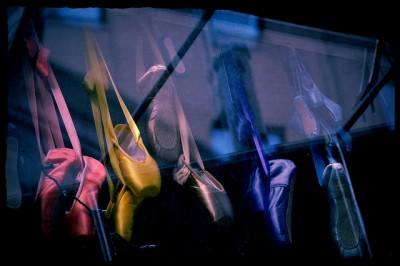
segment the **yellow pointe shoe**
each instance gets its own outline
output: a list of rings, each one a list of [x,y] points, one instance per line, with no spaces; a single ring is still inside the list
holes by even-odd
[[[143,200],[143,198],[140,198],[130,191],[128,187],[119,182],[116,187],[115,196],[116,194],[116,200],[112,201],[108,204],[105,216],[110,223],[113,229],[116,233],[127,241],[130,241],[133,231],[135,212],[138,207]]]
[[[117,124],[114,129],[117,135],[121,136],[125,136],[119,146],[114,140],[115,154],[119,162],[119,166],[123,179],[132,192],[138,197],[144,198],[147,197],[154,197],[158,195],[161,187],[161,177],[159,169],[155,161],[149,154],[140,137],[137,141],[134,140],[128,125],[122,124]]]
[[[90,62],[90,67],[86,76],[85,75],[84,83],[90,94],[93,114],[100,147],[104,159],[106,150],[108,150],[108,156],[114,173],[118,180],[116,187],[114,187],[114,182],[108,174],[107,178],[110,192],[110,202],[107,208],[106,217],[110,222],[115,232],[126,240],[130,240],[133,230],[135,211],[144,198],[158,196],[161,186],[161,176],[159,168],[153,157],[149,154],[144,144],[139,130],[115,85],[105,61],[101,53],[100,48],[88,34],[87,42],[88,62]],[[114,91],[127,122],[127,124],[119,124],[113,125],[107,101],[106,90],[110,81]]]

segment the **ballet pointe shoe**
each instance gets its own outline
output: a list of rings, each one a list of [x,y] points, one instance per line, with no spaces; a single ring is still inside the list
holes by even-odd
[[[224,226],[229,226],[233,220],[233,211],[229,197],[223,186],[206,170],[199,170],[190,166],[190,165],[183,160],[183,154],[179,163],[173,173],[175,181],[182,185],[193,193],[191,193],[202,206],[206,208],[214,223]]]
[[[133,194],[134,193],[139,198],[154,197],[158,195],[161,187],[161,175],[157,164],[153,158],[149,154],[140,136],[137,141],[135,141],[128,125],[122,124],[117,124],[114,129],[117,136],[121,135],[125,136],[120,144],[114,142],[115,154],[118,159],[119,165],[123,179]]]
[[[45,166],[51,167],[47,171],[45,168],[46,174],[41,175],[36,198],[40,200],[41,233],[45,236],[49,236],[53,234],[54,230],[52,215],[56,212],[61,210],[55,210],[55,203],[59,197],[65,191],[60,191],[60,188],[66,188],[67,190],[72,188],[75,182],[75,178],[81,168],[81,164],[78,155],[71,149],[65,148],[56,149],[50,150],[44,160]]]
[[[116,197],[115,201],[113,200],[108,204],[105,217],[110,221],[112,227],[115,233],[122,237],[124,239],[129,242],[132,236],[133,230],[135,212],[138,207],[143,200],[143,199],[136,196],[126,185],[122,185],[122,183],[118,182],[115,195]]]
[[[169,163],[176,163],[179,157],[182,152],[182,148],[180,144],[180,140],[179,123],[177,117],[173,100],[175,96],[176,98],[174,85],[171,81],[167,80],[159,91],[154,97],[149,105],[148,110],[146,114],[147,136],[149,140],[149,149],[153,156]],[[143,76],[138,80],[138,90],[143,94],[149,93],[167,69],[164,65],[158,64],[149,68]]]
[[[348,259],[359,259],[370,258],[371,255],[368,242],[358,208],[353,195],[351,186],[345,170],[341,163],[330,163],[325,169],[323,173],[323,186],[328,196],[330,207],[330,221],[331,235],[339,254],[341,258]]]
[[[97,160],[87,156],[83,156],[85,165],[83,170],[82,177],[84,178],[82,188],[78,190],[76,197],[79,201],[75,201],[72,207],[69,211],[66,211],[66,217],[70,234],[73,238],[84,237],[92,238],[95,234],[95,229],[94,220],[91,212],[98,209],[97,203],[98,199],[98,195],[106,175],[106,171],[104,165]]]

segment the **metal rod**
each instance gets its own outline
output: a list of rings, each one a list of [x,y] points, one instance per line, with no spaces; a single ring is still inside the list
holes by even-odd
[[[345,131],[349,131],[366,109],[374,98],[375,98],[381,89],[394,77],[395,69],[397,68],[397,64],[396,64],[391,67],[391,68],[377,85],[370,89],[369,93],[362,99],[356,107],[355,110],[351,116],[348,120],[344,125],[343,128]]]
[[[159,78],[157,82],[149,92],[141,103],[136,108],[132,115],[133,119],[136,121],[141,117],[155,96],[162,87],[166,81],[173,72],[178,63],[179,63],[198,36],[206,24],[212,16],[215,10],[207,10],[203,15],[198,24],[191,33],[182,45],[175,56],[170,62],[160,78]]]
[[[200,20],[194,29],[190,34],[177,52],[175,56],[168,65],[166,69],[153,87],[149,92],[144,99],[136,108],[132,114],[133,121],[137,121],[141,117],[151,102],[167,80],[173,72],[175,68],[191,46],[212,16],[214,14],[215,10],[210,9],[205,11]],[[122,142],[127,136],[127,132],[125,132],[118,136],[118,141]],[[108,161],[108,151],[99,161]]]

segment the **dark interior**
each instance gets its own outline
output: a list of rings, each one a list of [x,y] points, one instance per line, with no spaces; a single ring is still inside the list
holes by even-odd
[[[161,161],[162,188],[158,196],[144,201],[136,216],[133,239],[128,243],[110,236],[111,229],[105,226],[105,240],[112,248],[114,262],[133,263],[211,263],[215,262],[244,264],[294,262],[313,263],[388,264],[398,260],[399,254],[396,195],[398,147],[397,111],[399,75],[398,71],[399,45],[393,8],[377,3],[378,7],[367,7],[363,12],[332,6],[295,12],[297,4],[290,13],[281,10],[223,3],[209,6],[196,2],[192,5],[145,5],[132,7],[176,8],[185,16],[185,10],[195,8],[225,9],[260,18],[261,29],[291,35],[295,39],[308,38],[307,30],[300,31],[304,25],[310,30],[311,39],[331,47],[338,54],[330,54],[305,48],[301,49],[310,66],[310,72],[317,73],[317,80],[327,82],[325,93],[343,103],[345,118],[340,126],[352,136],[352,149],[343,154],[370,244],[372,259],[343,259],[337,252],[330,236],[330,206],[324,190],[319,185],[309,141],[272,117],[270,122],[260,121],[271,113],[267,106],[284,118],[287,111],[287,102],[279,98],[269,101],[255,98],[253,107],[261,111],[256,115],[263,127],[267,125],[283,135],[284,141],[268,148],[269,159],[287,159],[293,161],[297,167],[291,218],[292,245],[288,250],[269,246],[259,233],[257,220],[246,216],[243,194],[245,187],[243,180],[248,174],[245,164],[254,156],[254,151],[245,148],[239,152],[220,156],[213,154],[213,147],[202,134],[203,121],[212,120],[214,113],[203,115],[196,105],[182,97],[182,103],[192,124],[192,128],[207,170],[218,178],[230,197],[236,218],[231,226],[223,229],[213,224],[203,210],[189,199],[186,191],[172,179],[173,165]],[[98,263],[104,262],[104,253],[97,239],[70,239],[61,234],[50,240],[40,237],[39,213],[34,201],[40,169],[37,146],[27,101],[24,94],[25,82],[21,70],[23,46],[20,37],[29,17],[35,14],[36,8],[27,8],[20,18],[11,47],[2,42],[2,56],[6,71],[1,76],[4,81],[2,112],[1,138],[6,139],[10,121],[17,126],[24,163],[19,172],[22,191],[22,205],[16,209],[7,206],[6,180],[1,181],[1,200],[4,220],[2,234],[4,261],[67,263],[89,262]],[[71,53],[71,59],[84,52],[81,40],[77,39],[76,48],[57,51],[56,43],[70,45],[57,30],[58,24],[50,30],[41,24],[39,18],[37,26],[38,33],[43,30],[43,43],[50,45],[56,58],[51,63],[61,88],[70,88],[63,91],[76,125],[86,155],[101,159],[97,145],[88,96],[81,93],[83,61],[77,61],[75,67],[61,61]],[[370,86],[370,99],[357,101],[355,94],[328,84],[352,85],[358,76],[360,63],[351,52],[366,48],[367,53],[373,51],[392,62],[383,61],[376,82]],[[379,120],[378,115],[386,117],[377,96],[387,83],[393,85],[393,92],[384,99],[394,101],[390,114],[394,121]],[[188,70],[191,64],[199,68],[203,59],[190,61],[190,58],[204,58],[191,50],[198,51],[199,42],[188,48],[186,66]],[[274,69],[274,65],[257,58],[255,52],[251,60],[269,68],[271,75],[262,77],[273,82],[272,74],[286,75],[291,73]],[[108,202],[108,187],[104,183],[99,194],[99,210],[105,210]],[[132,113],[142,102],[138,95],[126,99]],[[333,65],[327,78],[322,76],[317,61]],[[176,86],[191,84],[184,80],[190,75],[189,70],[180,76],[176,73]],[[127,58],[116,52],[109,63],[111,68]],[[254,63],[253,81],[257,86],[264,81],[256,75],[262,74]],[[131,5],[117,2],[109,9],[131,9]],[[268,40],[263,48],[273,50],[279,43]],[[284,65],[275,53],[267,57],[280,66]],[[115,66],[114,78],[122,80],[123,72]],[[177,27],[188,34],[195,24],[181,26]],[[98,6],[95,0],[72,7]],[[185,37],[171,31],[171,35],[184,44]],[[5,141],[1,143],[2,157],[6,158],[7,147]],[[136,122],[141,130],[145,128],[145,122],[139,117]],[[369,47],[377,39],[382,50]],[[3,20],[4,35],[9,34],[7,23]],[[110,106],[114,108],[117,102],[113,97]],[[114,116],[115,120],[123,121],[123,116]],[[119,43],[130,43],[128,39],[121,39]],[[285,81],[282,86],[289,87],[292,83]],[[61,7],[44,4],[38,7]],[[347,94],[354,96],[346,103]],[[10,15],[3,9],[4,18]],[[5,167],[2,163],[1,170],[5,174]],[[346,71],[349,76],[339,76]],[[123,14],[112,18],[124,18]],[[11,8],[19,3],[10,3]],[[320,144],[323,150],[326,144]],[[53,29],[56,35],[51,35]]]

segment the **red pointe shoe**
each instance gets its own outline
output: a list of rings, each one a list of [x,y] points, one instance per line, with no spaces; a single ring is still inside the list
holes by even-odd
[[[66,148],[60,148],[56,149],[50,150],[44,160],[44,166],[53,167],[47,170],[45,169],[40,178],[36,198],[40,200],[41,222],[41,229],[43,236],[49,236],[53,234],[55,229],[53,225],[52,217],[57,210],[54,209],[55,203],[62,192],[59,190],[63,187],[68,188],[72,188],[75,179],[81,167],[81,164],[78,156],[72,149]]]
[[[106,175],[106,171],[104,165],[97,160],[87,156],[83,156],[85,165],[82,173],[83,183],[75,196],[79,201],[75,201],[71,209],[66,212],[66,216],[70,235],[73,237],[79,237],[83,236],[88,237],[93,237],[95,234],[95,226],[93,222],[92,211],[98,209],[97,203],[98,199],[98,195]]]

